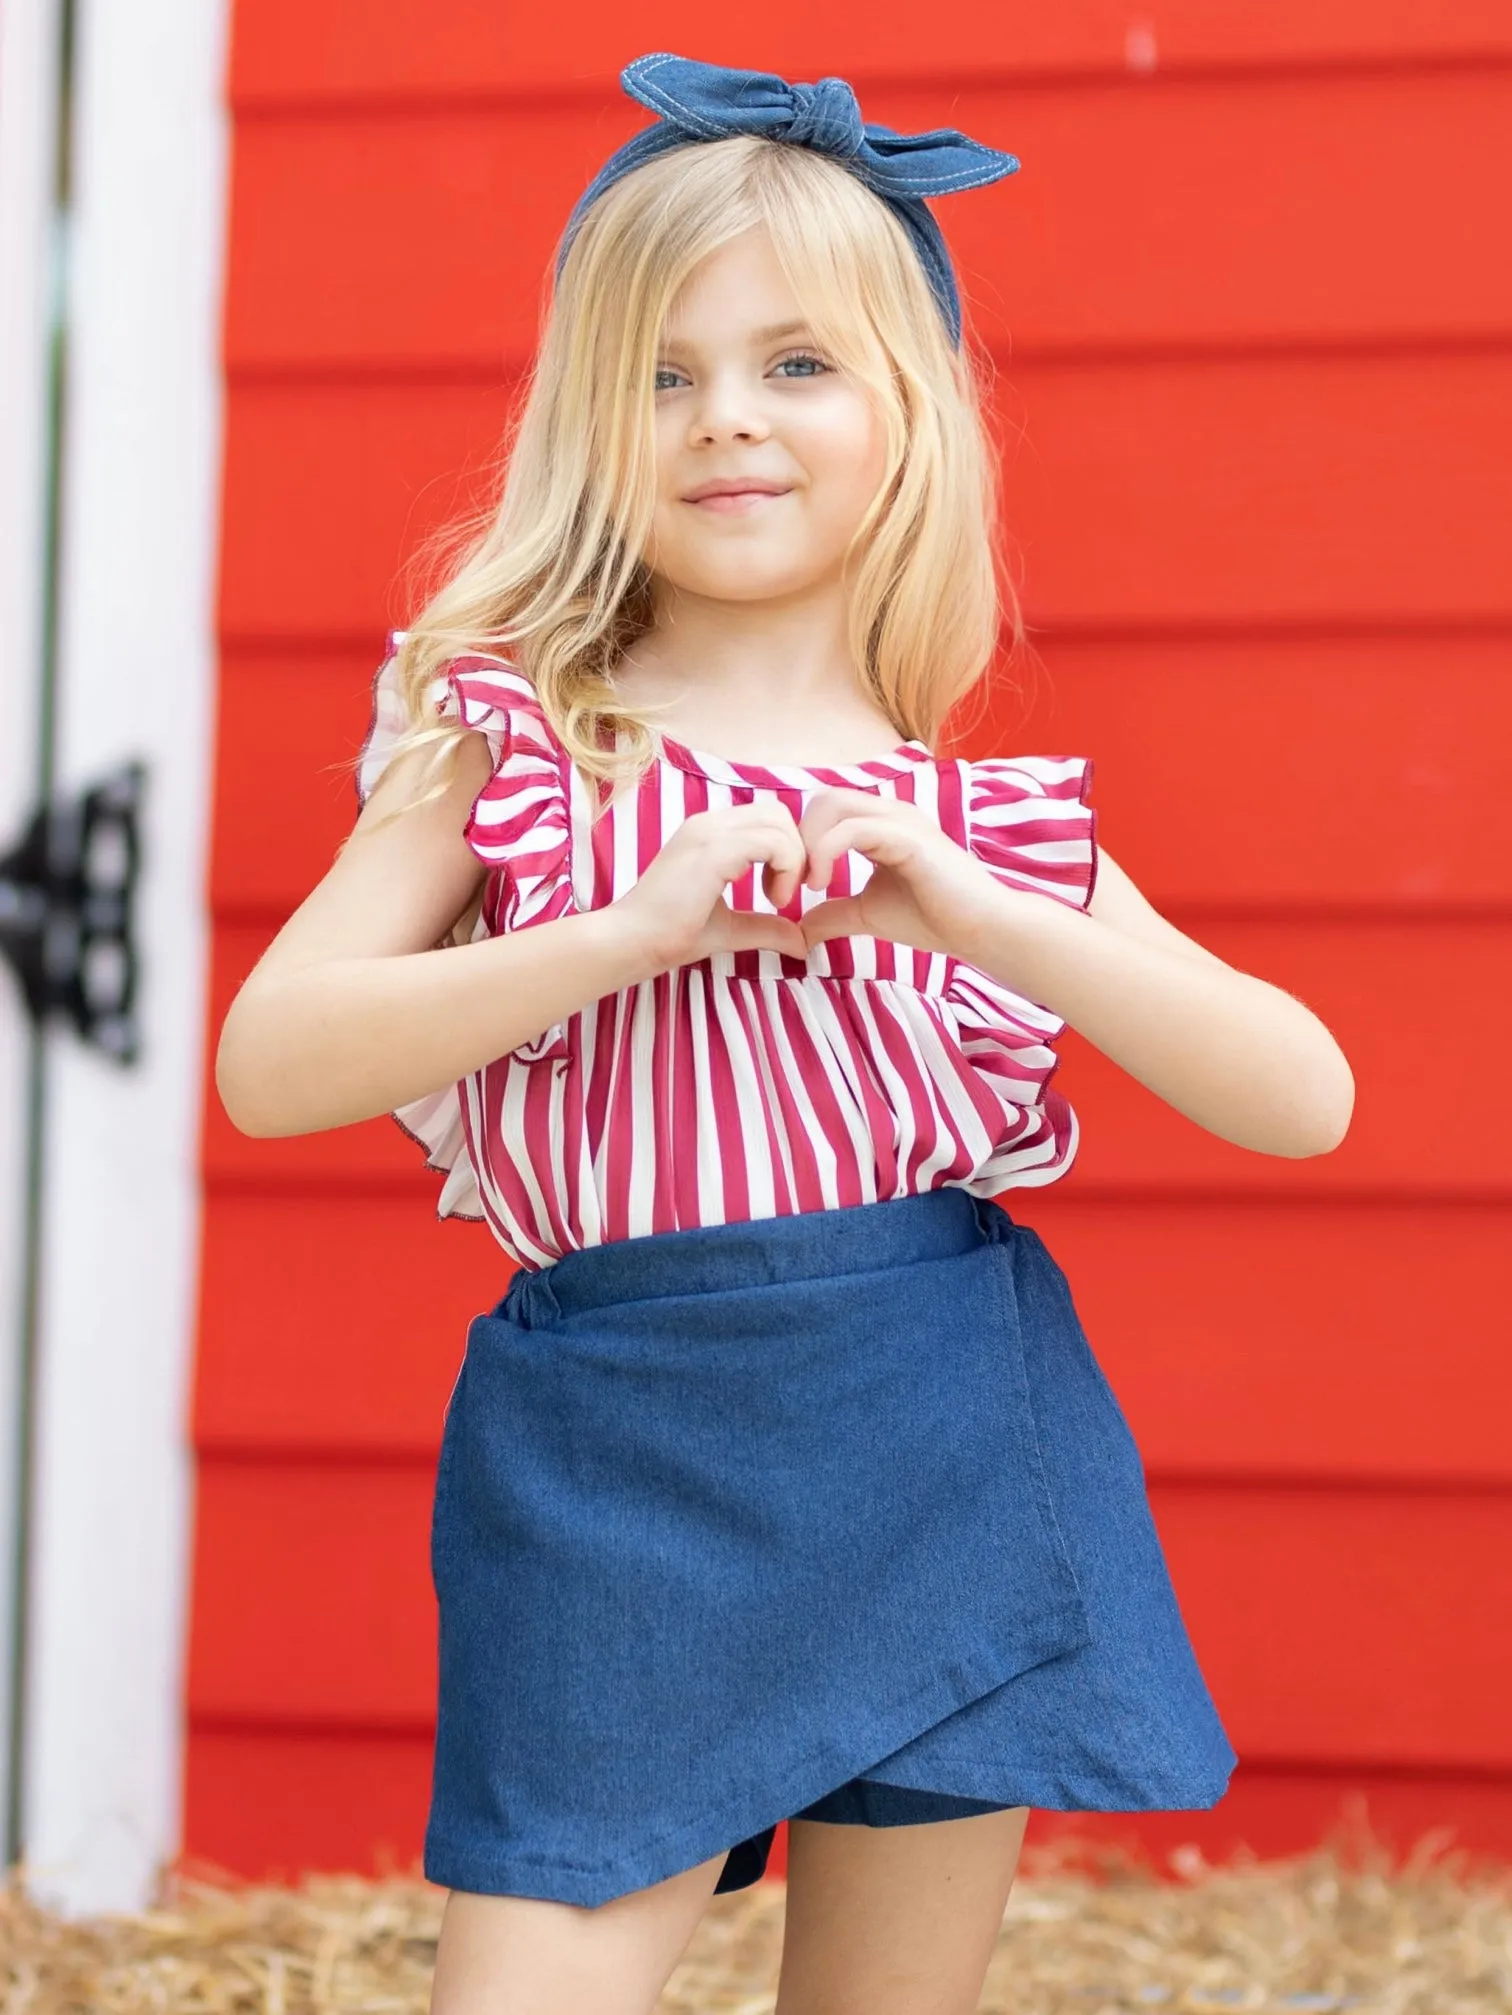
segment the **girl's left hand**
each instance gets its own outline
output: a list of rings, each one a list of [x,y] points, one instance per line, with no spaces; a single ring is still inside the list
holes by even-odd
[[[874,870],[858,894],[816,904],[799,923],[809,947],[835,937],[865,935],[911,946],[926,952],[954,955],[1001,902],[1004,892],[985,866],[914,805],[851,788],[825,788],[810,801],[798,826],[807,857],[802,885],[819,890],[828,888],[837,859],[851,849],[870,859]]]

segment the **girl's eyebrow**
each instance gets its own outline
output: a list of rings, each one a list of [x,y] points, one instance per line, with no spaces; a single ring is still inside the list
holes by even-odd
[[[760,347],[797,334],[813,335],[807,320],[797,319],[761,327],[750,332],[750,340],[753,345]],[[686,343],[687,338],[681,338],[674,333],[666,335],[663,346],[670,351]]]
[[[759,344],[778,341],[786,337],[799,333],[811,333],[808,323],[802,318],[781,323],[766,326],[752,332],[752,340]]]

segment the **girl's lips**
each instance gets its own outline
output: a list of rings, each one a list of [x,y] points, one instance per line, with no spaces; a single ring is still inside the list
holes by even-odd
[[[785,491],[745,490],[736,492],[715,493],[707,496],[688,500],[694,507],[724,514],[743,513],[761,505],[771,503],[791,492]]]

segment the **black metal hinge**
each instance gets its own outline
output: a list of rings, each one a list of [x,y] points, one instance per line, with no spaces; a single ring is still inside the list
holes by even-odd
[[[72,799],[46,804],[34,814],[19,845],[0,858],[0,950],[17,975],[29,1014],[39,1026],[49,1016],[65,1015],[83,1040],[123,1065],[137,1062],[140,1049],[136,1004],[138,961],[132,910],[140,868],[140,812],[146,765],[135,760]]]

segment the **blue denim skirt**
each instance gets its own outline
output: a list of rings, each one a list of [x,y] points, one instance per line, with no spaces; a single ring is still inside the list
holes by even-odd
[[[1025,1804],[1070,1812],[1207,1809],[1223,1795],[1237,1760],[1193,1655],[1151,1518],[1137,1446],[1079,1323],[1065,1278],[1036,1232],[954,1185],[905,1199],[617,1240],[514,1275],[499,1305],[474,1320],[444,1421],[430,1538],[439,1620],[438,1716],[423,1873],[442,1887],[596,1905],[726,1852],[721,1889],[757,1879],[777,1822],[797,1816],[882,1825]]]

